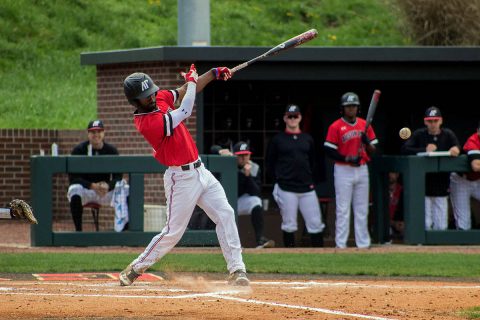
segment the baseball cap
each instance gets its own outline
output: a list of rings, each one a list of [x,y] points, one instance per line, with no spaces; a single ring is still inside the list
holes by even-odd
[[[301,113],[299,106],[292,104],[291,104],[286,107],[285,113]]]
[[[250,148],[249,144],[243,141],[240,141],[234,145],[233,150],[234,154],[238,155],[245,154],[252,154],[251,150],[250,152]]]
[[[442,117],[440,110],[440,109],[434,106],[430,107],[426,110],[424,120],[430,120],[441,119]]]
[[[104,125],[102,121],[100,120],[93,120],[89,122],[87,129],[89,131],[100,130],[104,130]]]

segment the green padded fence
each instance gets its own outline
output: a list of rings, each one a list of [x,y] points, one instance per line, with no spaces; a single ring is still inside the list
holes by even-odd
[[[466,172],[471,171],[466,155],[457,157],[431,157],[409,156],[380,156],[373,159],[371,166],[373,201],[375,216],[375,229],[374,236],[378,242],[385,242],[389,239],[388,188],[388,172],[399,172],[403,179],[403,196],[405,229],[404,236],[404,242],[410,244],[480,244],[480,230],[463,231],[459,230],[425,231],[425,210],[424,206],[425,188],[425,173],[430,172]]]
[[[40,224],[31,226],[31,246],[40,246],[146,246],[157,232],[143,232],[144,194],[144,174],[155,173],[163,173],[167,167],[160,165],[152,156],[98,156],[94,157],[82,156],[32,156],[30,160],[31,164],[31,187],[32,205]],[[87,232],[53,232],[52,221],[52,187],[53,175],[59,173],[88,173],[98,172],[123,173],[129,173],[130,196],[129,201],[129,231],[118,233],[113,231]],[[218,178],[224,188],[229,202],[237,214],[237,173],[235,157],[224,157],[216,155],[201,155],[202,160],[205,166],[211,171],[218,174]],[[179,243],[184,246],[215,246],[219,244],[214,230],[187,230]]]

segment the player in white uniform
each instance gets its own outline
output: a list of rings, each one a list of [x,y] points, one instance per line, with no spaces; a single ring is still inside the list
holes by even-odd
[[[153,238],[145,249],[119,276],[120,284],[124,286],[131,285],[140,275],[172,249],[181,238],[185,231],[195,206],[201,207],[216,225],[216,232],[230,275],[227,282],[234,285],[250,285],[242,255],[242,251],[233,209],[229,204],[223,187],[210,171],[205,168],[199,156],[197,147],[184,121],[192,114],[196,93],[202,91],[205,86],[213,80],[228,80],[232,75],[227,67],[218,67],[199,76],[193,63],[189,72],[184,75],[186,83],[175,90],[160,90],[150,77],[143,73],[133,73],[124,80],[124,90],[129,103],[138,109],[134,112],[134,122],[137,129],[152,146],[156,160],[168,167],[164,175],[164,186],[167,208],[167,222],[161,232]],[[176,110],[174,104],[178,98],[182,101]]]
[[[480,121],[476,133],[471,135],[463,146],[463,150],[467,153],[472,172],[464,173],[452,173],[450,179],[451,194],[450,195],[457,229],[462,230],[471,230],[471,211],[470,198],[472,197],[480,201]]]
[[[335,160],[334,177],[336,200],[336,225],[335,240],[337,248],[346,248],[350,229],[350,209],[353,204],[355,239],[358,248],[366,248],[370,247],[371,242],[368,230],[369,177],[367,164],[370,159],[369,155],[376,151],[375,145],[378,141],[371,125],[365,134],[366,120],[357,117],[360,106],[359,96],[352,92],[346,92],[341,99],[341,109],[342,117],[330,125],[324,145],[327,155]]]

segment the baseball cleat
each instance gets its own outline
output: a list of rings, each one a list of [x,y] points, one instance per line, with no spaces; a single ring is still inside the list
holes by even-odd
[[[270,240],[266,238],[262,238],[257,244],[256,249],[267,248],[274,248],[275,246],[275,242],[274,240]]]
[[[242,286],[249,286],[250,282],[245,271],[241,270],[236,270],[236,271],[230,274],[227,280],[229,285]]]
[[[132,265],[129,265],[128,267],[121,272],[119,276],[120,284],[122,286],[130,286],[140,275],[135,272]]]

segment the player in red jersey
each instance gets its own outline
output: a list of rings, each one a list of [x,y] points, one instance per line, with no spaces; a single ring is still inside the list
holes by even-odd
[[[471,172],[465,173],[459,173],[453,172],[450,177],[451,201],[457,229],[464,230],[471,230],[471,207],[470,198],[472,197],[480,201],[480,121],[479,123],[476,132],[469,137],[463,147],[463,149],[467,154],[471,168]]]
[[[335,239],[337,248],[346,248],[350,227],[350,209],[353,204],[355,239],[357,247],[362,248],[370,247],[371,242],[368,230],[369,177],[367,164],[370,159],[369,155],[376,151],[375,145],[378,141],[371,125],[365,134],[366,121],[356,116],[361,105],[358,96],[352,92],[346,92],[341,99],[341,109],[342,117],[330,125],[324,145],[327,155],[335,160],[334,173],[334,179],[336,198],[336,226]]]
[[[224,189],[215,177],[204,166],[199,157],[197,148],[192,137],[183,121],[192,114],[196,93],[201,91],[212,80],[228,80],[232,75],[227,67],[218,67],[198,76],[194,65],[192,64],[188,73],[183,75],[186,81],[184,85],[174,90],[160,90],[149,76],[143,73],[133,73],[124,80],[124,91],[129,102],[137,108],[134,114],[135,126],[153,148],[155,157],[161,164],[169,166],[164,175],[164,186],[167,203],[167,222],[162,231],[153,238],[142,254],[120,273],[120,285],[129,286],[146,270],[172,249],[181,238],[185,231],[195,206],[201,207],[216,225],[216,232],[230,275],[227,282],[234,285],[250,285],[242,257],[240,242],[233,209],[228,202]],[[173,104],[177,101],[182,101],[176,110]]]

